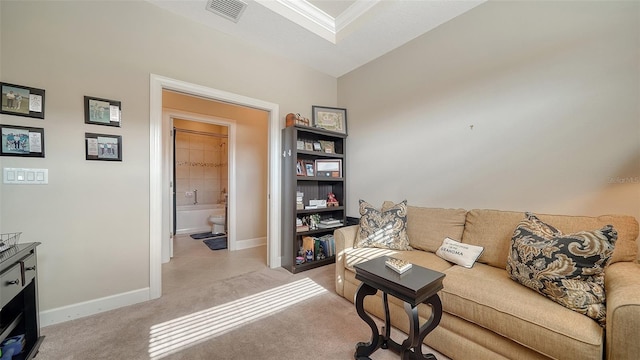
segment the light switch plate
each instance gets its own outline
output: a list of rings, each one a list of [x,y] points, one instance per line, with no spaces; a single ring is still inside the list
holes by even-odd
[[[44,184],[48,184],[48,169],[19,168],[3,168],[3,182],[6,184],[28,184],[33,185]]]

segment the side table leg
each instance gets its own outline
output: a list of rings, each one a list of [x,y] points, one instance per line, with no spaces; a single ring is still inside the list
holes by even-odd
[[[358,360],[365,359],[369,359],[368,356],[372,354],[379,347],[380,337],[377,325],[371,317],[365,312],[363,304],[365,296],[375,295],[378,290],[362,282],[357,290],[355,302],[357,312],[361,319],[369,325],[372,331],[372,337],[370,342],[361,342],[357,343],[354,359]]]
[[[384,349],[388,349],[388,342],[390,339],[390,315],[388,301],[388,296],[386,292],[383,292],[383,303],[385,315],[385,323],[383,329],[384,334],[382,338],[382,343],[380,347]]]
[[[442,308],[441,301],[438,295],[436,294],[423,302],[431,306],[431,315],[427,322],[420,326],[417,306],[413,306],[408,303],[404,304],[405,310],[409,318],[410,326],[410,331],[409,336],[403,343],[401,357],[403,359],[413,359],[436,360],[435,356],[431,354],[426,355],[422,354],[422,344],[424,339],[430,332],[436,328],[440,321],[442,316]]]

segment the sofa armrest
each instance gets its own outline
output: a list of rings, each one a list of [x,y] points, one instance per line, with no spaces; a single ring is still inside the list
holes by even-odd
[[[607,267],[605,271],[606,303],[607,310],[606,325],[606,359],[611,360],[636,359],[640,351],[640,265],[633,262],[617,262]]]
[[[336,273],[336,291],[340,296],[344,296],[345,263],[345,250],[352,248],[355,241],[359,225],[354,225],[335,229],[334,234],[336,261],[335,269]]]

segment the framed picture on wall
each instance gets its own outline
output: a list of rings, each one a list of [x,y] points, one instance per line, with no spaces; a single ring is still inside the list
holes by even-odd
[[[313,105],[312,109],[313,127],[340,133],[347,135],[347,110],[343,108],[338,108],[319,106]]]
[[[0,109],[0,113],[21,116],[44,119],[45,90],[19,85],[0,82],[0,88],[2,100]]]
[[[0,124],[1,143],[0,152],[0,156],[38,157],[43,158],[45,157],[44,136],[44,129],[40,128],[16,126],[12,125],[4,125]]]
[[[99,125],[121,127],[121,102],[119,101],[105,99],[93,97],[84,96],[84,101],[85,123]]]
[[[91,133],[85,133],[85,150],[86,160],[118,161],[122,161],[122,136],[114,135]]]

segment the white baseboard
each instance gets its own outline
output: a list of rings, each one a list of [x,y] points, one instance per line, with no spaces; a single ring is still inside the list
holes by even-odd
[[[237,240],[235,246],[235,250],[239,250],[251,248],[266,245],[267,243],[267,239],[266,237],[263,237],[259,238],[241,240]]]
[[[144,288],[110,296],[53,309],[40,312],[40,326],[43,327],[60,323],[92,315],[145,301],[150,300],[150,288]]]
[[[136,290],[79,303],[40,312],[40,326],[44,327],[92,315],[130,305],[150,300],[150,288],[144,288]],[[256,238],[236,241],[236,250],[246,249],[266,245],[267,241],[266,237]]]
[[[193,228],[177,229],[176,231],[176,235],[190,234],[210,231],[213,229],[210,227],[191,227]]]

